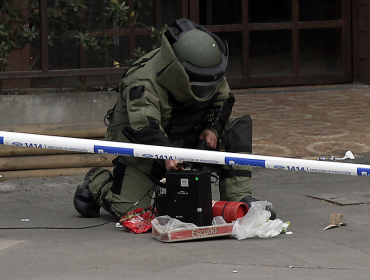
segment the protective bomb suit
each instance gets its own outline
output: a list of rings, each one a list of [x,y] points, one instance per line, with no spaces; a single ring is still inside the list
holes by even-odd
[[[226,42],[222,42],[219,38],[202,27],[186,19],[179,19],[162,36],[161,47],[149,53],[134,63],[123,76],[119,86],[119,98],[113,109],[109,110],[105,119],[107,126],[106,139],[112,141],[130,142],[144,144],[190,148],[198,148],[203,144],[212,149],[219,149],[231,152],[252,153],[252,123],[249,115],[231,120],[230,116],[235,99],[231,93],[225,77],[228,51]],[[148,158],[118,157],[113,161],[114,167],[113,172],[102,168],[95,168],[89,171],[82,185],[78,187],[74,199],[75,208],[83,217],[98,217],[100,207],[120,218],[128,212],[140,207],[146,208],[150,205],[153,188],[164,175],[167,169],[182,169],[175,160],[156,158],[155,151]],[[235,166],[222,166],[220,173],[220,194],[221,200],[239,201],[252,196],[251,172],[249,167]]]

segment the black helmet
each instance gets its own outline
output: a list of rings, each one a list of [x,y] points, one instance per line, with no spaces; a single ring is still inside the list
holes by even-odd
[[[227,59],[228,53],[228,49],[226,41],[223,42],[219,37],[202,27],[187,19],[182,18],[176,21],[172,26],[168,28],[164,34],[168,40],[177,57],[189,76],[190,83],[193,93],[199,97],[206,97],[212,94],[217,84],[224,78],[228,64]]]

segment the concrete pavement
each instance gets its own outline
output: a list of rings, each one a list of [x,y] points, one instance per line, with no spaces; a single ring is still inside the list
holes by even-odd
[[[86,219],[80,218],[73,208],[72,197],[77,184],[82,180],[82,176],[49,178],[23,179],[1,182],[0,257],[0,268],[3,279],[184,279],[370,279],[369,215],[370,205],[365,204],[341,206],[307,196],[334,193],[338,196],[350,196],[356,193],[362,193],[365,198],[369,196],[369,178],[343,175],[331,175],[279,170],[255,169],[253,177],[255,196],[272,202],[280,220],[291,222],[292,235],[280,235],[271,239],[261,239],[255,238],[239,241],[235,239],[225,238],[177,243],[163,243],[152,238],[150,233],[140,234],[133,234],[116,227],[110,215],[104,213],[100,218]],[[328,230],[323,230],[329,223],[331,213],[344,213],[342,221],[348,225]],[[370,165],[370,159],[366,158],[362,162]]]
[[[33,280],[58,279],[242,279],[370,279],[370,249],[369,242],[370,230],[369,177],[307,173],[300,171],[286,171],[255,168],[253,173],[254,197],[272,202],[280,220],[292,222],[290,226],[291,235],[280,235],[271,239],[252,238],[241,241],[225,238],[176,243],[163,243],[153,239],[150,234],[133,234],[116,227],[110,215],[105,213],[99,218],[83,219],[74,211],[72,199],[76,187],[82,180],[84,176],[71,176],[9,180],[0,183],[0,269],[2,279],[12,280],[27,279]],[[265,126],[264,130],[257,126],[260,122],[256,116],[255,127],[261,146],[271,143],[270,150],[259,150],[270,155],[273,150],[280,156],[290,156],[278,153],[276,146],[290,147],[292,157],[311,158],[336,153],[340,156],[348,149],[353,150],[357,159],[346,162],[370,164],[370,156],[356,144],[368,145],[369,135],[355,126],[350,132],[355,144],[333,151],[331,147],[322,154],[309,151],[299,156],[297,151],[303,151],[308,144],[297,147],[287,144],[302,143],[301,139],[315,139],[301,134],[300,139],[290,138],[294,130],[294,121],[284,140],[269,131],[272,126]],[[331,213],[344,213],[342,221],[348,225],[328,230],[323,230],[329,223]],[[275,98],[286,99],[289,92],[266,93],[269,103],[279,105]],[[335,145],[350,142],[337,137],[343,137],[338,134],[324,140],[335,141]],[[262,95],[250,94],[252,102],[262,99]],[[299,110],[293,108],[294,115],[298,118]],[[237,101],[249,96],[237,95]],[[361,123],[365,125],[368,120],[365,116]],[[316,142],[323,142],[323,136],[318,138]],[[297,91],[290,94],[302,97]],[[265,107],[254,107],[255,112]],[[316,122],[323,121],[324,113]],[[341,201],[344,206],[338,205],[336,201]],[[278,117],[269,117],[274,121]],[[295,127],[302,128],[302,123]],[[308,136],[312,132],[306,130]]]

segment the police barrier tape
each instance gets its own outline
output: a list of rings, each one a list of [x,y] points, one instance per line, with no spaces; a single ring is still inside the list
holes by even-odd
[[[161,159],[170,159],[182,161],[213,164],[228,165],[237,165],[268,168],[275,169],[301,171],[332,174],[354,175],[363,176],[370,176],[370,165],[321,161],[256,155],[214,151],[189,149],[138,144],[76,138],[55,136],[41,135],[25,133],[11,132],[0,131],[0,144],[5,145],[29,147],[40,149],[51,149],[80,152],[109,154],[144,158]]]

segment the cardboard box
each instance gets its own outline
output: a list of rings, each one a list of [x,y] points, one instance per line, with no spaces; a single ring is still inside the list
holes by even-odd
[[[233,223],[229,223],[225,224],[212,226],[206,226],[188,229],[184,229],[174,230],[168,232],[162,233],[153,225],[152,230],[152,237],[160,241],[165,242],[174,242],[203,239],[207,238],[211,238],[227,236],[231,236],[233,225]]]

